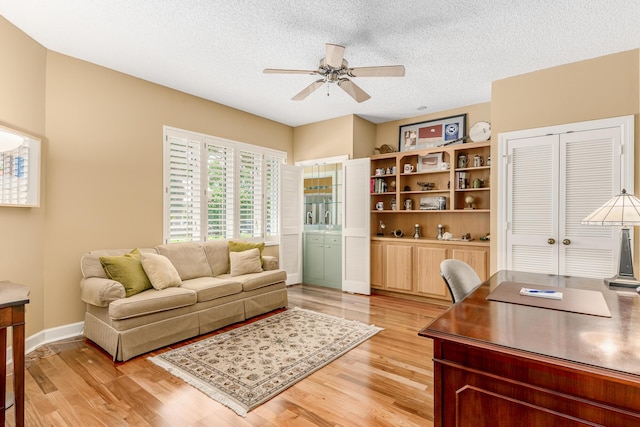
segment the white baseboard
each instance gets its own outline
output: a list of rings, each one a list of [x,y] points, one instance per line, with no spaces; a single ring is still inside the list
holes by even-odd
[[[78,323],[66,325],[45,330],[25,339],[25,354],[28,354],[42,345],[57,341],[82,335],[84,328],[84,322],[78,322]],[[7,347],[7,364],[12,363],[13,357],[12,347]]]

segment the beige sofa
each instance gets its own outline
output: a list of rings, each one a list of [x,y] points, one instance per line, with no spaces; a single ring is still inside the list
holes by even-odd
[[[143,254],[160,254],[168,258],[180,277],[181,285],[159,290],[152,288],[125,298],[125,287],[120,283],[109,278],[100,262],[100,257],[119,256],[129,253],[132,249],[91,251],[81,257],[81,298],[86,303],[85,324],[84,332],[87,338],[99,345],[118,361],[124,361],[136,356],[167,345],[218,329],[227,325],[287,306],[286,273],[278,268],[278,260],[274,257],[262,256],[262,267],[264,271],[232,276],[230,272],[229,241],[215,241],[204,243],[178,243],[140,249]]]

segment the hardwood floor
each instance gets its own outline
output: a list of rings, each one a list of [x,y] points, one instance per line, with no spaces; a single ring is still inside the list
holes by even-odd
[[[367,296],[345,294],[337,290],[306,285],[297,285],[289,288],[289,307],[296,306],[383,327],[383,331],[249,413],[245,419],[147,360],[147,357],[236,327],[240,324],[135,358],[123,363],[113,363],[110,357],[91,342],[81,337],[46,345],[27,356],[25,418],[27,426],[318,426],[433,426],[433,382],[432,341],[416,335],[419,330],[444,311],[443,306],[379,295]],[[7,426],[14,426],[13,408],[7,411]]]

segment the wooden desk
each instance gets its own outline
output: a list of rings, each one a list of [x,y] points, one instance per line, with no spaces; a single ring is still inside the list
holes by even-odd
[[[640,425],[640,297],[632,289],[608,289],[601,280],[507,271],[497,273],[466,298],[453,306],[418,334],[433,339],[434,351],[434,426],[590,426],[596,425],[617,426]],[[611,318],[580,314],[486,300],[491,291],[505,281],[569,288],[601,291],[612,314]]]
[[[5,426],[6,394],[6,341],[7,327],[12,327],[13,344],[14,386],[16,427],[24,427],[24,387],[25,337],[25,304],[29,302],[29,289],[25,286],[6,281],[0,281],[0,374],[2,378],[0,388],[0,401],[2,405],[0,412],[0,426]]]

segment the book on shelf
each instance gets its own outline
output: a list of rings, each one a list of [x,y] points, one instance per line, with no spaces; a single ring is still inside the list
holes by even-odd
[[[381,193],[386,193],[388,190],[388,185],[384,179],[380,178],[371,178],[370,190],[372,194]]]

